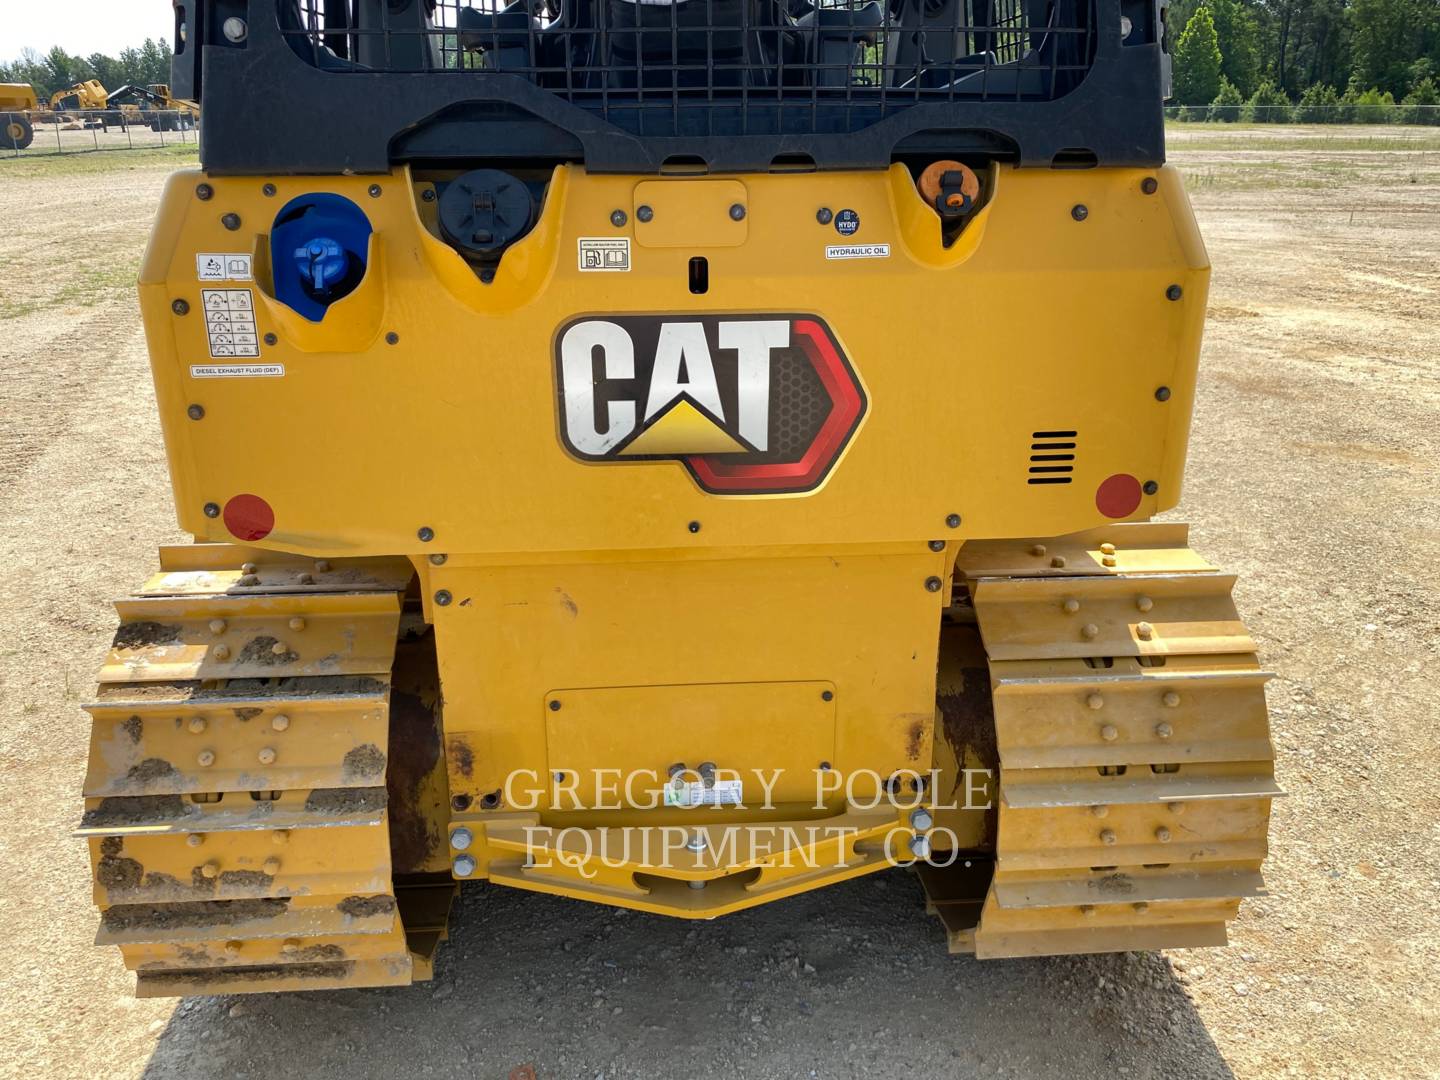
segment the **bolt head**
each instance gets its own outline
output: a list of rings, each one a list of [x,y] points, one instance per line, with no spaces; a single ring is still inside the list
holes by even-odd
[[[473,841],[473,834],[468,828],[460,827],[451,831],[449,839],[451,847],[458,851],[463,851],[468,849],[471,845]]]
[[[1088,219],[1088,207],[1083,204],[1077,204],[1071,208],[1071,215],[1074,220],[1078,222]]]
[[[932,828],[934,824],[933,816],[928,809],[921,807],[911,812],[909,820],[912,828],[918,832],[925,832]]]
[[[1180,285],[1176,284],[1172,284],[1167,287],[1165,294],[1167,299],[1171,301],[1178,301],[1183,296],[1183,291]]]
[[[222,643],[215,646],[212,652],[212,656],[217,660],[222,661],[228,659],[230,655],[230,648],[226,645]]]
[[[266,197],[274,197],[277,192],[276,186],[272,183],[266,182],[262,187],[262,194]]]
[[[1099,630],[1097,625],[1092,623],[1087,623],[1082,628],[1082,636],[1087,639],[1093,639],[1098,636]]]
[[[1152,625],[1147,622],[1143,622],[1137,623],[1136,630],[1137,637],[1143,640],[1151,640],[1154,635],[1154,630]]]
[[[1155,391],[1154,395],[1157,401],[1164,402],[1169,400],[1171,396],[1171,389],[1167,386],[1160,386]]]
[[[1094,817],[1099,818],[1105,818],[1109,812],[1109,807],[1104,804],[1098,804],[1091,807],[1091,812]]]
[[[1158,181],[1153,177],[1145,177],[1141,183],[1141,189],[1143,193],[1148,195],[1153,194],[1158,190]]]
[[[1173,727],[1167,722],[1162,721],[1156,725],[1155,730],[1156,736],[1161,739],[1169,739],[1173,734]]]
[[[1141,612],[1148,612],[1153,609],[1154,603],[1152,598],[1144,595],[1137,597],[1136,604],[1137,609]]]
[[[205,516],[213,519],[219,517],[221,510],[220,506],[216,503],[212,502],[207,502],[202,509]]]
[[[453,598],[451,593],[447,590],[441,589],[435,593],[433,599],[435,604],[442,607],[447,606],[451,603]]]
[[[1101,727],[1100,732],[1102,738],[1106,741],[1113,741],[1118,738],[1118,729],[1113,725],[1108,724]]]
[[[642,205],[636,209],[636,217],[639,222],[643,223],[647,223],[653,220],[654,216],[653,208],[648,205]]]
[[[222,25],[222,32],[227,40],[237,44],[244,41],[248,34],[248,28],[244,19],[232,16],[226,19]]]
[[[701,523],[696,520],[692,520],[687,524],[688,531],[693,534],[698,533],[701,529]]]
[[[950,528],[958,528],[961,523],[961,516],[956,513],[950,513],[945,520],[945,524]]]
[[[208,879],[212,879],[218,876],[220,867],[218,863],[213,860],[202,865],[201,870],[202,876]]]
[[[198,716],[193,716],[188,722],[188,730],[192,733],[201,733],[206,729],[207,723],[204,717]]]
[[[427,202],[427,203],[436,201],[437,195],[433,189],[427,189],[422,192],[422,201]]]
[[[271,765],[276,761],[277,755],[275,749],[268,747],[264,747],[258,752],[257,757],[262,765]]]
[[[616,228],[622,227],[628,222],[628,216],[623,210],[617,209],[611,212],[610,218],[611,224]]]
[[[281,861],[276,857],[273,856],[268,858],[263,862],[262,867],[263,871],[268,875],[273,876],[277,874],[281,867]]]
[[[822,691],[821,697],[823,701],[828,702],[834,700],[834,694],[832,690],[827,689]]]
[[[929,836],[917,835],[909,840],[908,847],[912,855],[919,860],[928,859],[931,853],[931,842]]]
[[[1181,698],[1179,694],[1174,691],[1168,691],[1163,694],[1162,701],[1167,708],[1174,708],[1179,706]]]
[[[939,552],[944,550],[945,545],[944,541],[938,540],[932,540],[927,543],[929,548],[932,552]]]
[[[186,841],[187,845],[193,847],[198,847],[204,843],[204,838],[203,834],[197,833],[192,833],[187,836]]]
[[[1158,491],[1158,483],[1153,480],[1148,480],[1141,486],[1145,495],[1155,495]]]
[[[738,222],[744,219],[747,213],[746,208],[743,204],[735,203],[730,206],[729,211],[729,215],[731,219]]]
[[[1063,610],[1068,614],[1073,614],[1078,612],[1081,606],[1079,601],[1073,598],[1069,598],[1064,601],[1062,605]]]
[[[431,542],[434,538],[434,530],[428,526],[422,526],[417,531],[417,537],[422,542]]]
[[[200,421],[205,415],[205,409],[200,404],[192,404],[187,407],[187,417],[193,421]]]
[[[290,619],[287,624],[290,630],[297,632],[305,630],[306,623],[303,617],[295,616]]]
[[[453,796],[450,801],[452,809],[456,812],[464,812],[471,806],[472,800],[472,796],[465,794],[458,794]]]
[[[282,732],[288,729],[291,723],[290,718],[284,714],[276,714],[271,721],[271,725],[272,729],[278,732]]]
[[[1087,706],[1093,710],[1097,710],[1103,707],[1104,703],[1104,699],[1102,695],[1098,693],[1092,693],[1087,696],[1086,701]]]
[[[829,225],[833,219],[833,211],[827,207],[823,207],[817,210],[816,217],[817,222],[822,225]]]
[[[370,197],[377,198],[381,196],[382,192],[382,187],[378,184],[370,184],[367,190]]]
[[[708,842],[704,833],[697,832],[687,841],[685,847],[690,851],[697,854],[706,850],[708,846]]]
[[[1105,829],[1099,833],[1099,838],[1102,843],[1108,845],[1114,845],[1118,839],[1116,834],[1113,830]]]
[[[386,343],[393,346],[398,343],[399,339],[398,333],[392,331],[385,334],[385,339]]]
[[[551,711],[559,711],[563,705],[558,699],[552,699],[548,702],[548,706]]]
[[[241,226],[241,219],[238,214],[231,212],[222,215],[221,220],[222,225],[229,231],[237,231]]]
[[[1163,843],[1168,843],[1171,839],[1171,832],[1167,827],[1161,826],[1155,830],[1155,837],[1158,842]]]
[[[925,579],[924,585],[925,589],[930,592],[939,592],[944,584],[938,576],[932,576]]]
[[[171,307],[174,314],[183,316],[189,312],[189,302],[181,298],[173,301]]]
[[[195,189],[196,197],[202,201],[207,201],[213,197],[213,189],[211,185],[207,183],[199,183]]]
[[[300,940],[292,938],[284,941],[281,946],[281,952],[288,955],[298,952],[300,948]]]
[[[203,768],[207,768],[213,765],[216,759],[214,752],[209,750],[204,750],[197,755],[197,764]]]
[[[466,854],[462,854],[453,859],[452,868],[455,877],[467,878],[473,874],[477,867],[477,863],[473,856]]]

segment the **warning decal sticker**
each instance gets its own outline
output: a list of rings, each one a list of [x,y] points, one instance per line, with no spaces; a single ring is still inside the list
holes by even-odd
[[[215,358],[237,358],[256,357],[260,356],[251,292],[248,288],[227,290],[202,290],[210,355]]]
[[[664,805],[676,807],[743,805],[743,782],[739,780],[717,780],[709,788],[702,782],[683,783],[667,785],[664,790]]]
[[[630,238],[578,238],[579,270],[583,272],[628,272],[630,268]]]
[[[201,281],[252,281],[252,256],[248,254],[234,253],[196,253],[197,278]]]

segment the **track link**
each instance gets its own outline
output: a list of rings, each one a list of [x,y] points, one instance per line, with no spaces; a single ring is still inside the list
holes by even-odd
[[[1270,802],[1277,795],[1263,684],[1268,680],[1230,596],[1235,577],[1218,572],[1189,550],[1185,525],[1125,524],[1049,540],[966,543],[957,562],[988,655],[999,766],[998,822],[994,872],[974,931],[950,935],[952,948],[987,958],[1221,945],[1242,898],[1262,893]]]
[[[144,997],[408,984],[416,973],[392,882],[386,784],[391,669],[410,563],[392,559],[318,560],[222,544],[162,548],[159,570],[135,596],[115,603],[120,623],[91,704],[92,730],[80,835],[89,845],[101,925],[96,944],[118,946]]]

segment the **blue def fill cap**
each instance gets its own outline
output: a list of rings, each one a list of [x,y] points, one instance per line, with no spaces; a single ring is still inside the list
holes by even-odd
[[[373,229],[363,211],[352,201],[329,192],[299,196],[282,207],[271,229],[270,244],[275,298],[311,321],[320,322],[331,304],[354,291],[365,275],[369,241]]]

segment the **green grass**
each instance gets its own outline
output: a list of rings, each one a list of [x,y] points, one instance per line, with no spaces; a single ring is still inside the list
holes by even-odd
[[[0,150],[0,183],[9,178],[42,178],[94,174],[137,169],[175,169],[198,164],[198,148],[193,139],[190,143],[136,149],[106,150],[58,154],[38,154],[28,150],[18,157],[7,156]]]
[[[1376,134],[1374,128],[1357,130],[1335,125],[1288,125],[1172,122],[1166,124],[1166,138],[1171,147],[1182,150],[1276,152],[1291,151],[1314,152],[1440,152],[1440,129],[1416,126],[1396,127],[1394,133]]]
[[[54,289],[41,294],[17,296],[0,293],[0,321],[17,318],[39,311],[60,307],[91,307],[121,292],[135,291],[139,268],[139,259],[133,259],[126,262],[101,268],[79,267],[69,274]]]

